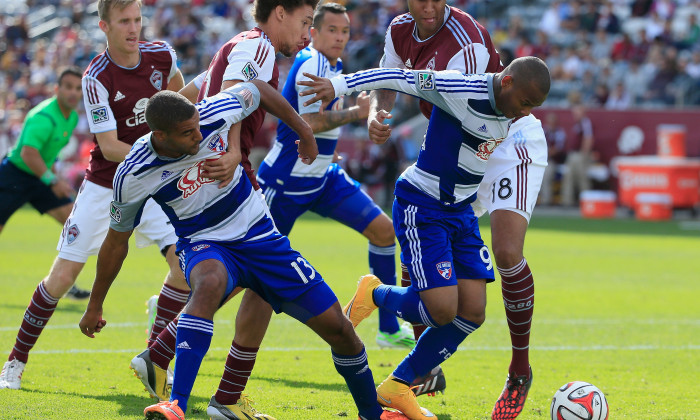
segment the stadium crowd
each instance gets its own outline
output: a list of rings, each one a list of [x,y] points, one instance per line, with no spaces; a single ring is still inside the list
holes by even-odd
[[[590,108],[601,107],[614,109],[700,106],[700,3],[696,0],[532,0],[517,2],[498,0],[456,0],[447,2],[469,12],[489,30],[505,64],[517,56],[534,55],[546,60],[553,77],[552,88],[545,107],[568,107],[573,99]],[[95,3],[87,0],[6,0],[0,6],[0,155],[4,154],[16,139],[27,111],[52,94],[57,68],[68,65],[84,67],[106,46],[102,32],[87,30],[97,26]],[[145,39],[165,39],[175,47],[186,83],[206,68],[217,48],[232,36],[251,24],[248,0],[144,0]],[[394,17],[406,11],[406,2],[401,0],[343,0],[351,13],[351,36],[344,59],[346,73],[377,66],[381,54],[386,28]],[[90,136],[83,111],[74,134],[77,141],[63,153],[71,164],[65,166],[66,175],[79,184],[86,162]],[[366,171],[379,161],[395,159],[396,150],[386,157],[379,148],[357,147],[357,155],[374,161],[347,161],[347,166]],[[393,113],[397,123],[419,113],[416,101],[405,97],[399,100]],[[366,138],[364,123],[344,127],[343,138]],[[284,80],[292,60],[279,57],[280,79]],[[260,147],[269,147],[274,131],[268,128],[260,138]],[[397,148],[402,160],[410,160],[415,153]],[[385,176],[368,174],[368,182],[378,182]]]

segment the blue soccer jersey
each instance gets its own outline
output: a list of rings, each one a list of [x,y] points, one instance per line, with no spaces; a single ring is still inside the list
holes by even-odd
[[[264,204],[254,191],[240,164],[236,169],[233,179],[225,188],[219,188],[219,182],[201,175],[201,167],[206,159],[215,159],[226,151],[228,144],[228,130],[256,109],[259,103],[259,92],[255,86],[249,83],[243,83],[196,104],[200,117],[200,130],[203,136],[198,154],[173,159],[160,156],[153,149],[150,134],[139,139],[119,167],[113,181],[114,195],[110,210],[112,219],[110,227],[117,231],[129,231],[138,225],[143,206],[149,198],[153,198],[162,208],[170,220],[179,239],[177,248],[178,252],[190,243],[202,241],[243,241],[261,237],[274,232],[274,225],[266,215]]]
[[[506,138],[511,121],[496,108],[493,87],[493,74],[466,75],[456,71],[444,71],[385,69],[372,69],[348,75],[342,75],[331,79],[337,96],[363,90],[384,88],[409,94],[425,100],[435,105],[417,161],[402,174],[396,184],[395,196],[420,206],[441,209],[463,209],[476,199],[476,192],[483,177],[490,154]],[[447,135],[442,130],[455,124],[461,126],[461,136]]]
[[[303,164],[298,157],[297,146],[295,142],[299,139],[298,135],[284,123],[280,121],[277,128],[277,136],[272,148],[265,158],[258,171],[258,182],[274,188],[279,188],[288,192],[311,193],[317,191],[322,185],[335,151],[340,131],[339,127],[328,131],[314,134],[317,140],[319,153],[315,161],[310,165]],[[307,73],[329,78],[342,74],[342,61],[338,60],[336,65],[332,66],[325,56],[310,46],[299,52],[296,57],[285,83],[282,94],[300,115],[311,113],[316,113],[320,111],[320,103],[315,103],[308,106],[302,104],[308,99],[298,96],[300,92],[306,88],[296,83],[301,80],[310,80],[302,74]],[[336,98],[326,109],[342,109],[342,100]]]

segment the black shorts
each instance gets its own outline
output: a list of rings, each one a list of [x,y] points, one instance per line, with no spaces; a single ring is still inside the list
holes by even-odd
[[[6,158],[0,164],[0,225],[4,225],[13,213],[28,201],[38,212],[43,213],[73,202],[71,198],[60,198],[55,195],[50,187],[41,182],[37,177],[26,173],[18,168]]]

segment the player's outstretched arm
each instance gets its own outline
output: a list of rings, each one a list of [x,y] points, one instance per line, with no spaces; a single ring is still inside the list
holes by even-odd
[[[102,307],[108,291],[120,270],[123,262],[127,255],[128,251],[128,241],[132,231],[120,232],[114,230],[110,228],[99,252],[97,262],[96,275],[91,294],[90,299],[85,312],[79,323],[80,330],[85,335],[94,339],[94,333],[99,333],[106,324],[106,320],[102,319]]]
[[[308,123],[299,115],[284,97],[267,83],[257,80],[251,81],[258,89],[260,93],[260,106],[268,112],[274,115],[284,122],[299,135],[298,148],[299,157],[303,163],[308,164],[312,163],[318,155],[318,147],[312,130]]]

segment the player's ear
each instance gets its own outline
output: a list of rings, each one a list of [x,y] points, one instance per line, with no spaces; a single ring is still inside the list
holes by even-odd
[[[109,32],[108,31],[108,24],[106,21],[100,20],[98,23],[99,28],[105,33]]]
[[[318,30],[317,31],[316,27],[312,26],[310,29],[310,36],[313,38],[317,36]]]
[[[273,13],[279,21],[283,21],[286,15],[286,12],[283,6],[279,5],[277,6],[276,6]]]
[[[512,87],[513,83],[513,77],[510,75],[504,75],[501,80],[501,87],[504,88],[508,88]]]

